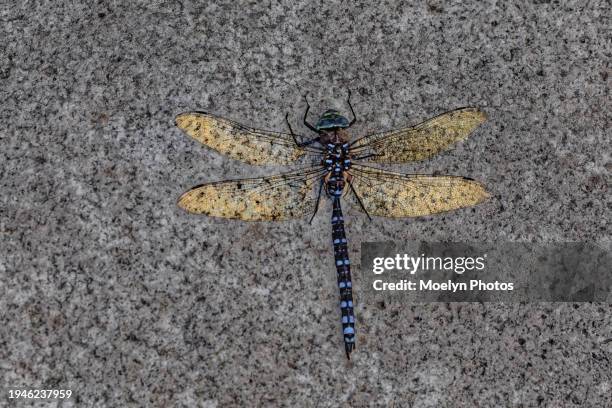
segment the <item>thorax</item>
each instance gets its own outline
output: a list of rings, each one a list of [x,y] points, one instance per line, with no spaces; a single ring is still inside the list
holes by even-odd
[[[344,190],[345,184],[346,171],[351,168],[351,162],[348,143],[328,143],[326,146],[326,153],[324,158],[322,164],[328,172],[325,178],[325,185],[327,193],[333,196],[340,196]]]
[[[329,173],[339,175],[344,171],[349,169],[351,165],[351,161],[349,151],[349,143],[328,143],[326,146],[326,152],[322,164]]]

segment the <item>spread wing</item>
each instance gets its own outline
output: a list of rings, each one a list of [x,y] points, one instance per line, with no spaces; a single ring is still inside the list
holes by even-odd
[[[355,193],[349,188],[347,198],[353,206],[362,211],[361,203],[369,215],[389,217],[412,217],[423,216],[475,205],[487,199],[489,195],[481,184],[473,180],[455,176],[442,176],[414,175],[389,172],[374,168],[361,165],[354,165],[349,171],[352,177],[351,184]]]
[[[309,155],[320,154],[319,150],[306,147],[299,147],[291,135],[277,132],[259,130],[247,127],[228,119],[201,112],[190,112],[181,114],[176,117],[176,125],[191,137],[213,149],[232,158],[251,164],[259,165],[276,164],[293,164],[299,159]]]
[[[475,108],[463,108],[447,112],[415,126],[400,129],[366,136],[357,140],[351,144],[351,153],[357,156],[373,155],[368,160],[380,163],[401,163],[426,159],[450,148],[452,144],[465,139],[478,126],[486,120],[485,113]]]
[[[313,186],[319,182],[324,173],[323,169],[317,167],[289,173],[265,177],[223,181],[204,184],[189,190],[180,197],[178,205],[189,212],[198,214],[249,221],[286,220],[303,216],[314,211],[316,201]]]

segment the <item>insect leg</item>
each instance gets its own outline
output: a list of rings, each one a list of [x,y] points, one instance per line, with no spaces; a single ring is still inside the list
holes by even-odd
[[[303,120],[305,126],[306,126],[311,130],[314,132],[319,133],[317,129],[307,121],[307,117],[310,107],[310,106],[308,102],[307,97],[308,96],[304,95],[304,98],[306,102],[306,106],[307,105]]]
[[[319,142],[320,144],[320,139],[321,138],[317,137],[310,140],[303,142],[299,143],[298,146],[300,147],[304,147],[312,144],[316,142]]]
[[[312,224],[312,222],[318,211],[320,199],[321,198],[323,183],[324,185],[325,179],[323,178],[321,178],[318,194],[315,206],[314,212],[309,222],[309,224]]]
[[[288,118],[288,112],[285,117],[286,122],[289,129],[289,131],[297,147],[304,147],[312,144],[316,142],[319,142],[319,137],[303,142],[298,142],[296,136],[293,131],[289,121]]]
[[[365,207],[362,202],[359,196],[354,188],[352,183],[351,180],[352,177],[347,177],[346,180],[349,185],[359,204],[362,209],[368,217],[371,222],[373,220]]]
[[[348,89],[348,93],[347,104],[348,104],[350,109],[353,116],[353,118],[349,124],[349,127],[353,125],[356,121],[357,120],[356,117],[355,113],[350,101],[351,93],[350,89]]]
[[[286,123],[289,129],[289,131],[296,145],[299,146],[300,144],[297,139],[293,131],[289,121],[288,118],[289,113],[286,113],[285,119],[286,121]]]

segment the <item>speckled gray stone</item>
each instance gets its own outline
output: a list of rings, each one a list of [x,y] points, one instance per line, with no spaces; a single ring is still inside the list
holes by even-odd
[[[6,405],[6,388],[72,388],[74,397],[58,406],[93,407],[241,406],[612,407],[611,307],[607,304],[360,304],[360,242],[410,239],[554,242],[567,241],[610,242],[610,5],[607,1],[461,2],[360,2],[118,1],[91,2],[6,2],[0,5],[0,380]],[[174,128],[174,115],[194,108],[220,114],[255,127],[285,130],[284,115],[288,111],[296,131],[307,132],[299,122],[305,106],[301,96],[308,92],[314,117],[329,107],[345,110],[346,88],[351,88],[359,121],[352,130],[357,135],[416,122],[460,106],[478,106],[488,113],[489,121],[453,151],[424,163],[400,167],[404,172],[438,172],[468,176],[484,182],[494,197],[480,206],[434,217],[402,220],[373,219],[349,210],[346,217],[356,291],[358,324],[357,349],[349,363],[343,353],[330,235],[328,202],[314,222],[246,223],[188,215],[174,205],[180,193],[201,182],[239,176],[274,173],[280,169],[249,167],[209,151]]]

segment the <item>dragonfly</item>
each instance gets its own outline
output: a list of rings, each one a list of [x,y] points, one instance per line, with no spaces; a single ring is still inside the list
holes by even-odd
[[[311,223],[318,211],[322,197],[332,202],[331,220],[332,244],[339,291],[342,331],[346,355],[349,360],[356,345],[355,319],[350,261],[342,207],[342,201],[364,214],[371,220],[373,216],[397,218],[425,216],[476,205],[486,200],[490,196],[481,183],[466,177],[446,175],[408,174],[383,170],[380,165],[422,161],[449,149],[458,142],[467,138],[486,118],[485,113],[477,108],[467,107],[446,112],[416,125],[367,135],[352,140],[348,130],[357,121],[349,90],[347,102],[352,116],[351,120],[334,109],[326,110],[313,125],[308,120],[310,106],[305,95],[306,107],[302,122],[314,134],[310,137],[296,134],[293,130],[287,114],[285,118],[288,133],[256,129],[217,115],[196,111],[179,114],[176,118],[176,125],[192,138],[212,149],[229,157],[251,165],[288,165],[296,167],[290,171],[265,177],[245,178],[211,182],[194,187],[180,196],[177,204],[190,213],[246,221],[280,221],[310,216]]]

